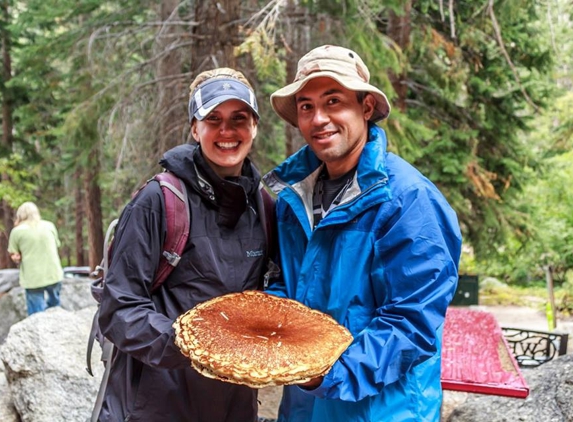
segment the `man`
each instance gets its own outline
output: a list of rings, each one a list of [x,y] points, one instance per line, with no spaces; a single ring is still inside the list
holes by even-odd
[[[285,386],[278,421],[306,422],[367,421],[439,421],[441,404],[440,367],[441,336],[447,306],[455,293],[461,238],[455,213],[435,186],[407,162],[386,150],[385,132],[374,124],[388,116],[391,107],[382,91],[369,84],[369,70],[355,52],[338,46],[322,46],[311,51],[300,60],[294,82],[271,95],[272,106],[280,117],[298,128],[308,144],[266,176],[265,181],[278,194],[277,207],[278,236],[284,280],[270,286],[269,292],[296,300],[328,314],[350,330],[355,339],[326,375],[299,386]]]
[[[61,280],[63,279],[63,272],[58,251],[60,244],[57,230],[53,223],[41,219],[40,213],[37,206],[32,202],[25,202],[17,209],[15,227],[10,233],[8,249],[12,260],[20,266],[19,280],[21,285],[25,290],[27,309],[28,315],[43,311],[47,308],[60,305]]]

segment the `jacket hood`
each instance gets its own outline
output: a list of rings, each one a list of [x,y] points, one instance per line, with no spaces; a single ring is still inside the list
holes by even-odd
[[[190,185],[194,185],[193,181],[196,177],[196,172],[193,160],[193,156],[199,145],[185,144],[174,147],[166,152],[165,152],[159,163],[164,169],[173,173]]]

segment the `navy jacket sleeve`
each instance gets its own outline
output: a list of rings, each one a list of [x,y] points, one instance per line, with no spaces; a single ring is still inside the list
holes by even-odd
[[[111,261],[100,307],[99,325],[103,333],[120,350],[153,367],[174,368],[189,367],[189,362],[174,343],[173,320],[157,310],[151,296],[150,289],[159,261],[166,229],[164,214],[163,196],[158,184],[150,183],[127,205],[122,214],[114,236]]]

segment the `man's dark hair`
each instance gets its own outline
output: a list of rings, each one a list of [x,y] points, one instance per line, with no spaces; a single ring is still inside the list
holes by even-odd
[[[368,93],[369,92],[363,91],[356,91],[356,97],[359,103],[362,104],[365,98]]]

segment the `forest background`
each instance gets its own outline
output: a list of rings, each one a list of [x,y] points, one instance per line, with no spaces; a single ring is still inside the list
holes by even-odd
[[[460,272],[495,277],[516,286],[542,282],[549,273],[573,308],[573,0],[275,0],[267,1],[123,0],[0,0],[0,91],[2,130],[0,149],[0,269],[14,266],[5,251],[16,208],[28,199],[38,203],[44,218],[53,221],[61,232],[63,264],[96,266],[101,260],[104,231],[111,220],[117,217],[135,189],[159,169],[157,161],[168,148],[191,141],[187,116],[188,86],[196,73],[224,65],[242,70],[254,85],[262,113],[252,158],[264,174],[304,144],[296,130],[279,120],[269,105],[269,94],[293,79],[298,59],[312,48],[324,44],[339,44],[357,50],[371,70],[371,82],[387,93],[393,107],[390,118],[380,125],[388,132],[390,149],[405,158],[436,183],[457,212],[464,237],[464,252]]]

